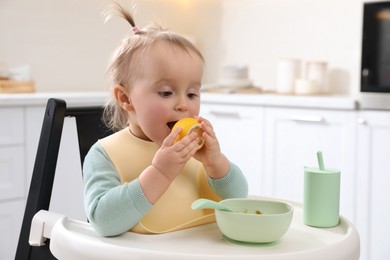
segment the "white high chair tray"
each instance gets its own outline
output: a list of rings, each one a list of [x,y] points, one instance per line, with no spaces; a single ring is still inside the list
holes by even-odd
[[[292,260],[297,259],[317,259],[350,260],[359,259],[360,251],[359,237],[355,229],[347,219],[340,217],[340,224],[333,228],[313,228],[303,224],[302,204],[291,202],[294,206],[294,216],[290,228],[280,241],[267,244],[248,244],[233,241],[223,236],[215,223],[205,225],[170,233],[154,235],[145,235],[128,232],[117,237],[108,238],[99,236],[88,223],[77,221],[63,217],[53,225],[51,234],[50,249],[53,255],[61,260],[95,259],[201,259],[229,258],[234,259],[270,259],[274,260],[287,259]]]

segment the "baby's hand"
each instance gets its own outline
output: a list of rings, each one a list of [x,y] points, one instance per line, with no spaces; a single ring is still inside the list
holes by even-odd
[[[198,144],[198,138],[195,133],[188,135],[178,142],[174,143],[175,138],[176,138],[182,129],[178,128],[172,131],[165,139],[162,144],[160,148],[155,155],[152,161],[152,165],[160,172],[170,181],[174,181],[173,180],[191,157],[196,153]]]
[[[229,162],[225,156],[221,152],[220,145],[212,126],[209,121],[201,117],[198,118],[198,119],[204,132],[203,135],[205,142],[204,146],[194,155],[194,158],[202,162],[209,176],[213,178],[221,178],[226,175],[229,169]]]

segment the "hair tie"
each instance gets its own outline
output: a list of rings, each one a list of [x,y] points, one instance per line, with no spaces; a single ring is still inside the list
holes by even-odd
[[[140,30],[137,26],[133,26],[135,27],[132,27],[132,31],[134,34],[138,34],[140,31]]]

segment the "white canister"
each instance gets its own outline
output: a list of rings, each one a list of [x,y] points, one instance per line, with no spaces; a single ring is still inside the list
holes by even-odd
[[[313,82],[316,86],[316,88],[319,94],[323,94],[327,93],[327,63],[323,61],[308,61],[306,64],[305,75],[307,80]]]
[[[277,71],[277,76],[276,91],[277,93],[286,94],[291,94],[294,92],[294,88],[295,80],[300,77],[301,68],[301,64],[300,60],[296,59],[283,59],[278,62]]]
[[[309,80],[300,78],[296,80],[295,83],[294,93],[298,95],[309,95],[318,94],[319,91],[316,82]]]

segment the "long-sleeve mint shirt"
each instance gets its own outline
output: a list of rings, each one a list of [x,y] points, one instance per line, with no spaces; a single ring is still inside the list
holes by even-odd
[[[83,168],[84,190],[84,202],[87,216],[91,224],[98,233],[104,236],[113,236],[118,235],[127,231],[137,224],[148,212],[153,206],[147,199],[144,194],[140,185],[138,178],[130,182],[125,183],[121,183],[119,174],[101,144],[97,143],[92,146],[85,159]],[[227,175],[220,179],[216,179],[208,178],[209,185],[222,199],[245,197],[248,195],[248,188],[246,179],[239,168],[234,164],[230,162],[230,169]]]

